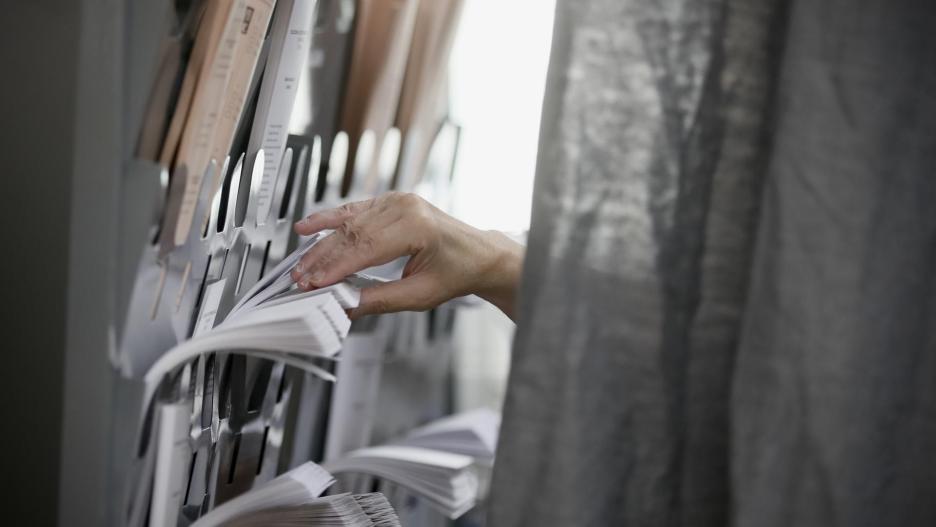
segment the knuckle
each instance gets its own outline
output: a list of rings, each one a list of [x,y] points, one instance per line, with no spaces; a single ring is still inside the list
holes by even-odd
[[[418,225],[429,225],[433,220],[432,211],[427,202],[423,199],[415,194],[407,193],[402,193],[398,201],[404,216]]]
[[[375,251],[376,241],[359,222],[349,219],[342,223],[337,230],[342,237],[342,245],[346,248],[352,248],[356,250]]]
[[[337,230],[346,240],[352,244],[356,244],[361,233],[360,230],[360,226],[352,219],[347,219],[340,224]]]
[[[335,251],[331,250],[316,257],[314,264],[309,266],[309,271],[316,270],[320,270],[327,269],[334,262],[335,258],[334,252]]]
[[[359,249],[368,253],[372,253],[376,251],[376,241],[374,237],[365,232],[360,232],[357,238],[356,247]]]
[[[396,201],[396,195],[400,193],[396,191],[390,191],[372,199],[374,203],[373,205],[378,210],[382,212],[386,211],[390,209],[395,205]]]
[[[323,251],[314,248],[301,257],[297,266],[302,272],[306,272],[314,267],[318,266],[321,259],[326,253]]]
[[[415,194],[411,193],[403,193],[401,192],[397,198],[397,200],[401,206],[407,209],[414,210],[422,209],[425,204],[424,200]]]
[[[385,193],[381,196],[384,201],[391,202],[398,202],[402,199],[401,198],[407,193],[395,190],[392,190]]]
[[[354,211],[353,207],[351,203],[346,203],[336,208],[336,215],[341,218],[350,218],[354,215]]]

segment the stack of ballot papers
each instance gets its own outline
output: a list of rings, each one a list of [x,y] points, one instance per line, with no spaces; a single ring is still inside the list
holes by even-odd
[[[352,496],[359,506],[362,508],[374,527],[400,527],[400,522],[396,513],[385,496],[381,493],[376,493],[358,494]]]
[[[400,444],[455,453],[472,457],[479,461],[493,460],[499,431],[500,415],[493,410],[482,408],[442,418],[413,430],[401,440]]]
[[[387,445],[356,450],[341,458],[325,462],[326,469],[335,474],[346,473],[367,474],[396,484],[423,498],[449,518],[457,518],[472,508],[477,500],[478,490],[478,479],[473,467],[473,458],[462,455],[416,447],[397,445]]]
[[[222,524],[227,527],[307,526],[388,527],[400,527],[400,522],[394,510],[386,498],[379,493],[353,495],[344,494],[319,498],[299,506],[273,508],[256,511],[231,520]]]
[[[350,309],[357,306],[360,300],[360,289],[387,281],[387,279],[372,276],[362,273],[356,273],[346,277],[343,281],[328,287],[311,291],[305,291],[298,289],[290,273],[302,257],[321,237],[315,235],[302,242],[296,250],[286,257],[244,294],[227,316],[225,322],[235,319],[260,307],[271,307],[326,293],[332,294],[344,309]]]
[[[342,343],[350,328],[350,321],[344,311],[349,304],[342,305],[339,299],[346,291],[337,290],[324,289],[308,293],[292,295],[290,300],[275,302],[269,306],[258,306],[228,318],[218,326],[179,344],[160,357],[149,369],[144,378],[147,392],[153,392],[165,375],[192,359],[202,354],[222,350],[234,350],[252,356],[276,360],[321,376],[333,382],[334,376],[311,362],[309,358],[332,358],[340,351]]]
[[[219,505],[193,523],[191,527],[294,525],[366,527],[399,527],[399,522],[393,509],[383,495],[376,493],[360,495],[343,494],[325,497],[318,497],[334,482],[334,478],[320,466],[310,461],[252,490]]]
[[[280,507],[288,507],[313,502],[335,481],[332,475],[320,466],[312,462],[307,462],[281,475],[254,489],[224,503],[210,511],[193,523],[192,527],[204,527],[224,525],[231,520],[259,510]]]
[[[357,274],[335,285],[311,291],[298,290],[289,274],[302,255],[318,240],[313,237],[302,244],[247,292],[221,322],[215,326],[214,311],[224,291],[224,284],[220,282],[207,286],[200,311],[213,315],[209,317],[199,315],[193,338],[180,343],[165,353],[150,367],[145,376],[145,393],[144,404],[148,405],[160,381],[171,371],[202,354],[225,350],[233,350],[251,356],[276,360],[301,369],[333,382],[335,378],[332,374],[314,363],[313,359],[333,359],[339,352],[352,324],[345,311],[357,307],[360,297],[360,287],[380,280]]]

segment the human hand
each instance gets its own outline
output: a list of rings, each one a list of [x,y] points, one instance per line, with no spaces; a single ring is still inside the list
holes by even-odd
[[[296,233],[310,235],[328,229],[335,230],[316,244],[303,256],[292,272],[292,278],[305,290],[329,286],[351,274],[370,267],[387,263],[401,256],[410,256],[400,280],[363,289],[359,306],[349,314],[353,318],[371,314],[405,311],[423,311],[460,296],[475,294],[494,304],[510,317],[514,317],[514,301],[521,271],[524,248],[500,232],[479,230],[453,218],[414,194],[391,192],[372,199],[345,204],[337,208],[315,213],[295,224]]]

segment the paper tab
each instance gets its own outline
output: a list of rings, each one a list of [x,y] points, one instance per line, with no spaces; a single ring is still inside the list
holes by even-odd
[[[193,336],[196,337],[214,328],[217,315],[218,308],[224,292],[226,283],[226,279],[223,278],[218,281],[206,286],[200,310],[194,331]]]

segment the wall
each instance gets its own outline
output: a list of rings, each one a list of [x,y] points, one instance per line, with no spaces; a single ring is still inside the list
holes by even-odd
[[[56,522],[65,327],[73,126],[79,3],[67,0],[45,0],[3,3],[3,29],[0,33],[0,65],[4,72],[0,86],[0,164],[3,174],[2,239],[6,250],[3,256],[3,298],[1,311],[4,364],[0,369],[0,390],[5,416],[0,442],[4,525],[52,525]]]

